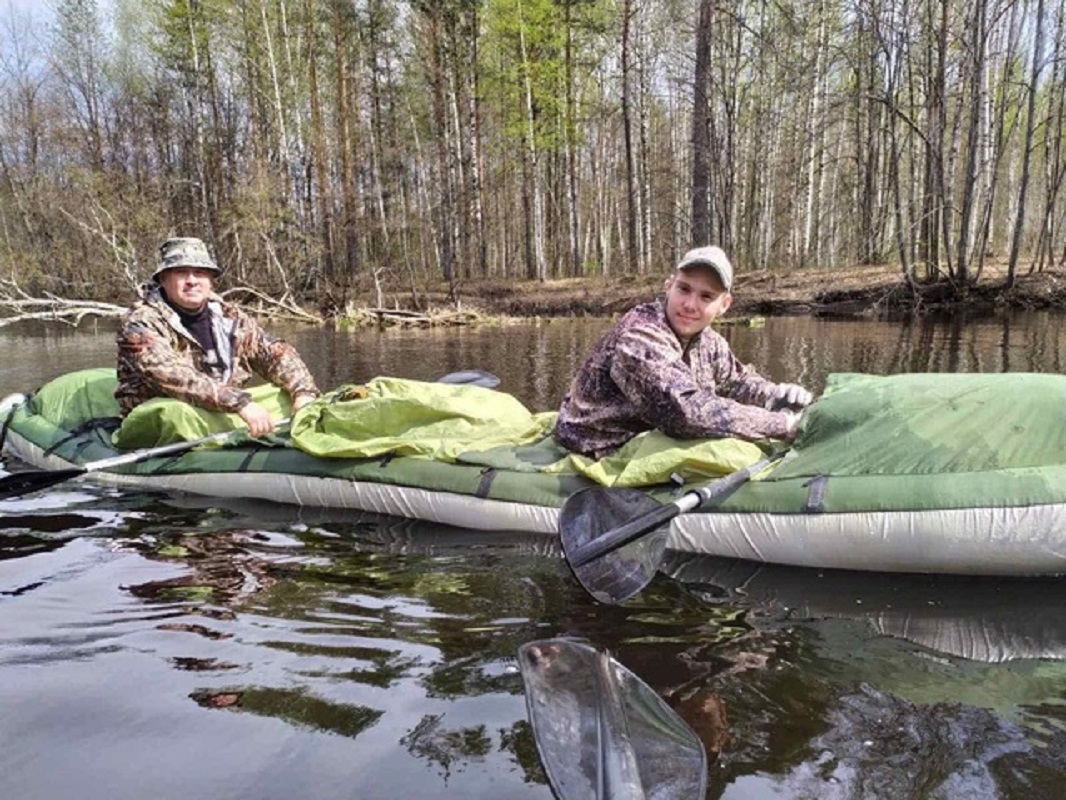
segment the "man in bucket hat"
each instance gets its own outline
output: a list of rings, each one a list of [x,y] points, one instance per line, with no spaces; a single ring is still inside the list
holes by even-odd
[[[724,338],[708,326],[732,305],[733,268],[723,249],[708,245],[688,251],[665,282],[663,299],[633,307],[599,342],[573,380],[564,399],[555,430],[555,439],[570,451],[599,459],[640,433],[655,428],[674,438],[732,437],[753,440],[765,438],[794,439],[800,410],[812,401],[811,393],[797,384],[771,382],[737,359]]]
[[[135,406],[154,397],[171,397],[208,410],[239,414],[255,437],[269,433],[277,421],[242,388],[254,374],[284,389],[291,396],[293,414],[320,394],[309,369],[291,345],[266,333],[256,321],[212,292],[215,278],[222,274],[203,241],[196,238],[170,238],[160,246],[159,261],[138,302],[124,315],[118,334],[118,387],[115,394],[124,418]]]

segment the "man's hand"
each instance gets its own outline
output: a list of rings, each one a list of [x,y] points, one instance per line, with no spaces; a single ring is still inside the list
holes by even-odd
[[[248,426],[249,432],[253,437],[263,436],[270,433],[274,427],[274,421],[269,412],[262,406],[254,402],[250,402],[238,411],[238,413]]]
[[[804,408],[813,401],[813,394],[798,384],[786,383],[777,384],[776,389],[766,401],[765,406],[768,410],[778,411],[787,409],[798,410]]]
[[[294,415],[304,407],[312,402],[316,397],[314,394],[302,393],[293,397],[291,405],[292,414]]]
[[[788,422],[788,426],[785,438],[789,441],[794,441],[798,432],[798,426],[803,412],[797,411],[785,411],[784,413]]]

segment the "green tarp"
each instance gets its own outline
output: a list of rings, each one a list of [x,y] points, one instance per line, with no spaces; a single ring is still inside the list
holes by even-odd
[[[536,443],[550,434],[556,420],[553,411],[533,415],[516,399],[507,393],[475,386],[434,383],[379,376],[363,386],[343,387],[311,404],[297,416],[292,427],[292,443],[308,454],[326,458],[363,458],[387,454],[423,456],[443,461],[454,461],[464,452],[506,445],[514,447]]]
[[[993,374],[907,374],[888,376],[843,373],[830,375],[824,395],[806,412],[794,450],[795,456],[775,471],[775,479],[819,475],[941,475],[1060,465],[1066,462],[1066,377],[1049,374],[1015,373]]]
[[[551,439],[556,412],[533,413],[510,394],[474,386],[454,385],[381,377],[360,386],[346,386],[329,393],[300,411],[293,421],[290,438],[266,442],[274,446],[287,446],[324,461],[320,466],[310,459],[297,460],[309,474],[337,474],[333,461],[374,459],[385,455],[460,464],[516,473],[582,477],[606,485],[633,487],[663,484],[674,478],[692,482],[724,474],[757,461],[764,453],[757,445],[732,439],[679,442],[654,431],[637,437],[612,456],[596,461],[567,453]],[[238,415],[209,412],[175,400],[158,398],[138,406],[122,423],[111,439],[122,450],[149,448],[176,441],[192,441],[220,431],[241,431],[245,425]],[[114,369],[96,369],[68,374],[45,385],[34,396],[33,408],[45,424],[69,430],[94,417],[117,417]],[[251,388],[252,396],[279,418],[289,415],[288,395],[267,384]]]

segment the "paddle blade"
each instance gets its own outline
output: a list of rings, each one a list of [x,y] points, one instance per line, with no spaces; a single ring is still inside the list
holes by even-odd
[[[697,798],[705,796],[706,757],[703,745],[693,731],[648,685],[614,659],[586,644],[561,638],[525,643],[518,651],[519,666],[524,681],[528,715],[542,762],[559,800],[635,800],[639,798]]]
[[[655,575],[665,550],[669,526],[663,525],[629,543],[583,564],[580,552],[588,543],[639,518],[657,514],[664,510],[662,505],[641,491],[633,489],[610,489],[603,487],[593,487],[576,492],[567,499],[560,513],[559,526],[562,548],[579,582],[598,601],[611,604],[622,603],[641,591]]]
[[[482,370],[475,369],[471,370],[466,370],[447,374],[437,379],[437,383],[465,385],[469,385],[492,389],[499,385],[501,379],[493,374]]]
[[[45,489],[57,484],[84,474],[86,470],[82,468],[71,468],[62,470],[48,471],[33,471],[17,473],[0,477],[0,500],[13,498],[33,492]]]

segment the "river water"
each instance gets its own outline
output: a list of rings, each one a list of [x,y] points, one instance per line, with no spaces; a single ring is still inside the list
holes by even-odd
[[[0,798],[535,798],[553,797],[538,759],[514,657],[520,643],[570,634],[606,647],[681,712],[701,734],[710,756],[707,798],[1060,798],[1066,775],[1066,583],[1056,579],[1012,580],[844,573],[671,556],[647,590],[622,608],[597,605],[576,585],[551,538],[470,532],[376,516],[125,492],[78,482],[0,505]],[[980,371],[1066,372],[1066,316],[1029,313],[989,319],[901,323],[784,318],[722,328],[738,353],[772,378],[796,380],[820,391],[829,372]],[[536,411],[556,407],[571,373],[609,323],[603,320],[555,320],[466,330],[356,331],[285,329],[325,388],[384,374],[427,379],[471,367],[493,371],[508,390]],[[113,332],[86,326],[78,330],[37,327],[0,329],[0,395],[28,390],[68,370],[113,363]]]

